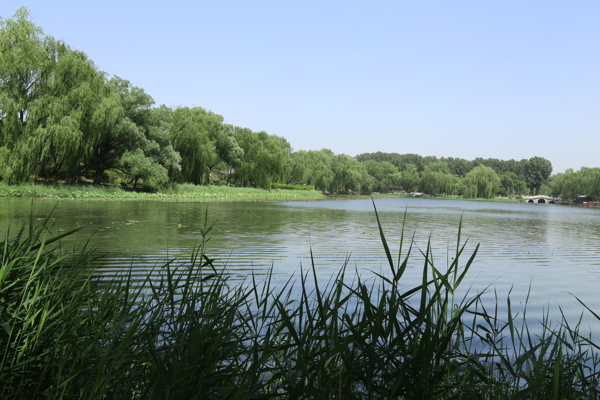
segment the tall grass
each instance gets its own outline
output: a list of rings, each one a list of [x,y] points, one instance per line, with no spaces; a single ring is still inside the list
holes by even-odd
[[[429,244],[424,250],[412,245],[393,254],[379,225],[383,249],[388,259],[389,272],[368,280],[344,266],[325,286],[317,278],[314,262],[311,270],[281,284],[251,276],[245,283],[229,283],[226,271],[217,269],[204,247],[211,227],[205,225],[199,246],[187,260],[168,260],[156,270],[158,276],[140,283],[127,270],[117,279],[98,279],[94,274],[95,259],[87,244],[77,249],[62,249],[60,239],[70,233],[52,237],[45,220],[37,226],[30,224],[3,239],[0,275],[0,398],[173,399],[471,399],[530,399],[599,398],[597,345],[563,318],[556,329],[551,326],[549,314],[542,317],[542,335],[531,335],[526,311],[514,312],[508,296],[508,314],[500,316],[498,296],[496,305],[484,304],[479,294],[458,297],[457,291],[477,255],[478,245],[468,255],[459,224],[457,245],[451,263],[443,268],[436,266]],[[421,283],[407,288],[402,278],[417,251],[423,256]]]

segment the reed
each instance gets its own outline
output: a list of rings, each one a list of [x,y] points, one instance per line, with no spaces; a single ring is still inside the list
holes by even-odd
[[[381,399],[594,399],[599,397],[597,345],[562,315],[557,328],[552,326],[550,315],[541,316],[542,334],[532,335],[526,309],[514,312],[507,296],[507,315],[500,315],[498,294],[495,304],[483,303],[480,294],[458,296],[457,291],[477,255],[478,245],[467,254],[467,242],[462,240],[460,223],[452,261],[444,268],[437,267],[429,245],[422,250],[412,245],[392,253],[375,212],[389,271],[368,279],[344,266],[325,286],[317,277],[314,263],[309,271],[277,285],[271,275],[260,281],[255,275],[241,283],[229,282],[226,270],[217,269],[205,248],[211,226],[205,223],[200,244],[187,260],[169,259],[142,283],[127,270],[117,279],[99,279],[93,272],[98,262],[88,243],[78,248],[63,249],[61,239],[73,231],[53,237],[47,226],[48,219],[35,226],[31,223],[3,239],[0,275],[0,398],[173,399]],[[422,261],[422,281],[414,287],[406,287],[402,275],[418,253]]]

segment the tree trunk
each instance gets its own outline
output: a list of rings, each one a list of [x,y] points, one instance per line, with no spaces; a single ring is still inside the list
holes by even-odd
[[[96,185],[100,185],[100,184],[102,180],[103,172],[104,174],[105,169],[101,167],[97,167],[95,172],[94,175],[94,179],[93,184]]]

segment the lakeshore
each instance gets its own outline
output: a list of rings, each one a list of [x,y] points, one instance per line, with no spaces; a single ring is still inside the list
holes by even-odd
[[[347,200],[356,200],[398,198],[410,198],[412,194],[388,193],[374,193],[369,195],[357,194],[338,194],[326,195],[317,190],[266,189],[208,185],[179,184],[157,192],[151,193],[139,191],[124,190],[120,187],[115,185],[69,184],[56,183],[50,184],[43,184],[37,183],[10,185],[0,182],[0,197],[54,199],[58,200],[65,199],[133,200],[176,201],[205,202],[271,202],[294,201]],[[427,199],[450,200],[462,200],[492,202],[508,202],[523,203],[524,201],[520,196],[512,197],[497,197],[489,199],[479,198],[468,198],[454,195],[444,196],[431,196],[425,195],[419,197]]]
[[[9,185],[0,183],[0,197],[17,197],[59,199],[93,199],[116,200],[145,200],[168,201],[219,202],[270,202],[287,201],[318,200],[326,197],[319,191],[313,190],[264,189],[220,186],[205,186],[189,184],[180,184],[154,193],[140,192],[124,190],[119,186],[99,185],[79,185],[55,184],[48,185],[38,184],[31,184]]]

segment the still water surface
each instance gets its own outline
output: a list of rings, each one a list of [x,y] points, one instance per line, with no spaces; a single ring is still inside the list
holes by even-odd
[[[55,206],[52,231],[58,232],[84,226],[77,235],[80,241],[92,237],[91,243],[101,252],[108,253],[103,273],[132,267],[140,274],[145,274],[166,259],[174,257],[186,259],[199,243],[207,212],[209,223],[215,222],[207,248],[209,256],[217,258],[219,265],[225,266],[235,279],[246,277],[250,271],[263,275],[272,265],[276,279],[283,281],[311,265],[311,249],[320,280],[324,283],[345,263],[364,277],[372,276],[372,271],[383,273],[388,271],[371,200],[270,203],[223,203],[211,204],[180,202],[74,200],[35,200],[33,204],[34,220],[41,219]],[[528,314],[540,319],[543,309],[557,310],[557,304],[575,321],[583,310],[573,296],[578,297],[593,309],[600,312],[600,209],[541,204],[496,203],[471,201],[399,198],[375,201],[392,252],[397,251],[401,233],[404,228],[406,248],[414,234],[415,245],[424,250],[431,238],[436,267],[444,270],[453,255],[459,223],[462,217],[462,240],[469,238],[463,264],[479,242],[481,246],[464,286],[474,293],[488,289],[490,302],[495,288],[503,304],[510,290],[513,305],[523,303],[529,294]],[[13,231],[28,221],[32,201],[24,199],[0,199],[0,231],[4,233],[10,225]],[[418,284],[422,268],[422,259],[416,250],[406,275],[406,287]],[[600,332],[600,324],[586,315],[584,325]]]

